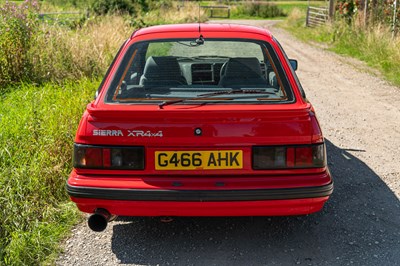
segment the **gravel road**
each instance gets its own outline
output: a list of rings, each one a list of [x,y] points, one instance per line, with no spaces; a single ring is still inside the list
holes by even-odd
[[[64,245],[65,251],[58,260],[56,265],[272,265],[400,265],[400,89],[390,85],[377,76],[360,62],[336,55],[321,49],[299,42],[284,31],[273,27],[274,22],[260,21],[234,21],[238,23],[258,25],[270,28],[290,57],[299,60],[298,74],[308,97],[315,107],[327,141],[329,165],[335,180],[335,192],[321,213],[308,216],[294,217],[198,218],[178,218],[170,223],[163,223],[153,218],[123,218],[111,223],[103,233],[92,233],[85,223],[78,225]]]

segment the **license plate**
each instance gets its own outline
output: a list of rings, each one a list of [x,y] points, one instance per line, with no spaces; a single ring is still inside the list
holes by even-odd
[[[243,169],[243,154],[242,150],[215,150],[211,151],[155,151],[155,170],[202,170],[225,169]]]

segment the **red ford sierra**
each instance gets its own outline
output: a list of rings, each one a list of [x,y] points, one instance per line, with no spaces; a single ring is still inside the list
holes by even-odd
[[[74,167],[67,182],[67,192],[82,212],[92,213],[88,221],[90,229],[103,231],[114,216],[277,216],[309,214],[320,210],[333,191],[333,182],[327,166],[324,139],[312,105],[308,101],[296,75],[297,61],[288,59],[277,40],[266,29],[240,25],[206,24],[187,24],[149,27],[136,31],[121,47],[96,94],[96,99],[88,105],[79,125],[74,144]]]

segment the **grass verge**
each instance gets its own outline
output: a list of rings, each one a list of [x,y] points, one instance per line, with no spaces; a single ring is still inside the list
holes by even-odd
[[[390,28],[382,25],[378,25],[365,29],[354,24],[350,25],[344,22],[337,20],[334,24],[330,24],[322,27],[310,28],[305,27],[305,14],[300,10],[294,9],[286,21],[280,25],[302,41],[309,42],[316,42],[328,45],[328,49],[337,53],[353,57],[365,62],[369,66],[380,71],[384,77],[395,85],[400,86],[400,35],[392,39]]]
[[[138,17],[124,16],[117,14],[91,17],[75,27],[38,20],[37,14],[39,6],[36,1],[29,0],[17,5],[7,3],[0,5],[0,94],[0,265],[32,265],[53,264],[59,250],[59,243],[68,233],[72,225],[79,220],[79,213],[74,204],[69,202],[65,189],[65,181],[72,167],[71,163],[72,145],[78,122],[86,104],[92,97],[99,83],[97,77],[102,76],[120,46],[140,24],[147,25],[197,21],[198,6],[194,4],[186,4],[183,8],[174,3],[168,8],[162,6]],[[170,47],[162,47],[159,53],[167,51]],[[79,80],[73,83],[65,80]],[[202,11],[202,20],[206,19]],[[64,2],[58,0],[53,3]],[[57,4],[53,8],[58,9]]]
[[[0,264],[13,265],[37,265],[45,263],[51,264],[55,254],[59,250],[58,243],[69,231],[72,225],[78,221],[80,217],[76,208],[68,199],[65,189],[65,181],[71,169],[72,145],[77,125],[85,106],[93,96],[100,81],[83,79],[77,82],[65,82],[61,85],[46,84],[40,87],[29,84],[24,84],[10,89],[0,97],[0,198]]]

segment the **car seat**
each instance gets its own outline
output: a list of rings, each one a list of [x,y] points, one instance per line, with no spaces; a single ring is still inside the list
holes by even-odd
[[[145,68],[140,80],[140,85],[149,86],[170,86],[187,85],[187,80],[182,74],[179,64],[176,58],[171,56],[150,56],[146,61]]]
[[[218,86],[227,87],[266,87],[267,83],[266,79],[263,77],[261,69],[259,60],[254,57],[248,58],[230,58],[221,69],[221,78]]]

